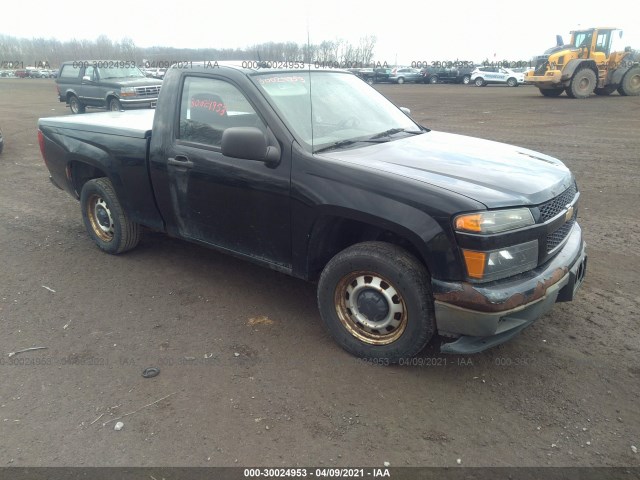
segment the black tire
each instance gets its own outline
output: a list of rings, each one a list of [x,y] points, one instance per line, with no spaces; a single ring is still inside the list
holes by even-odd
[[[323,320],[331,335],[342,348],[360,358],[379,359],[396,364],[400,359],[414,356],[421,351],[436,331],[434,308],[428,271],[418,260],[402,248],[383,242],[364,242],[352,246],[337,254],[325,267],[320,278],[317,291],[319,308]]]
[[[85,113],[86,109],[85,105],[81,103],[77,96],[73,95],[70,95],[68,99],[68,103],[72,114],[80,114]]]
[[[618,91],[620,95],[627,96],[636,96],[640,95],[640,67],[632,67],[625,74],[619,87],[618,86]]]
[[[546,97],[557,97],[561,95],[564,91],[564,88],[555,88],[547,89],[539,88],[541,94]]]
[[[507,86],[512,87],[516,87],[518,86],[518,82],[516,78],[512,77],[509,77],[507,81]]]
[[[614,86],[609,85],[602,88],[595,88],[594,91],[595,94],[601,96],[607,96],[611,94],[616,90],[616,86]]]
[[[464,75],[462,79],[462,84],[467,85],[470,83],[470,75]]]
[[[595,72],[589,68],[582,68],[575,73],[569,85],[565,90],[568,96],[572,98],[581,99],[588,98],[594,91],[597,84],[597,78]]]
[[[142,230],[139,224],[132,222],[122,208],[111,183],[108,178],[97,178],[86,182],[82,188],[80,201],[83,221],[89,235],[102,250],[111,254],[118,254],[135,248],[140,241]]]
[[[429,83],[432,84],[437,84],[439,80],[438,76],[437,75],[433,75],[429,77]]]
[[[120,111],[122,110],[122,106],[120,102],[117,98],[110,98],[108,102],[107,109],[110,111]]]
[[[481,77],[477,77],[474,81],[475,86],[480,87],[482,87],[486,85],[483,78]]]
[[[399,84],[403,84],[405,81],[403,77],[399,77],[397,80],[398,85]]]
[[[372,85],[374,84],[374,79],[372,78],[367,78],[366,81],[367,84]]]

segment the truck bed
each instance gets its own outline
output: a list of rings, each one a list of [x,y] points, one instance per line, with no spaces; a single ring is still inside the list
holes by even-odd
[[[123,112],[101,112],[78,115],[70,115],[62,117],[43,118],[38,122],[41,126],[62,128],[97,133],[130,137],[135,138],[150,138],[155,110],[145,109],[143,110],[134,110]]]

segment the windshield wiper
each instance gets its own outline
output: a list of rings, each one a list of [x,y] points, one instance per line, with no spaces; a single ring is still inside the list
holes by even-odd
[[[358,143],[384,143],[390,140],[380,140],[371,138],[369,139],[341,140],[327,146],[313,151],[313,153],[319,153],[325,151],[331,150],[348,146]]]
[[[408,131],[403,128],[393,128],[382,132],[381,132],[370,137],[368,138],[372,139],[376,139],[384,137],[386,137],[399,133],[403,132],[409,134],[416,135],[424,132],[420,131]]]

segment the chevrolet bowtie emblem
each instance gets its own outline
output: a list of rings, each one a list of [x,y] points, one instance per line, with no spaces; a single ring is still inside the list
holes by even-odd
[[[574,211],[574,207],[573,206],[569,206],[565,216],[565,223],[569,221],[573,218]]]

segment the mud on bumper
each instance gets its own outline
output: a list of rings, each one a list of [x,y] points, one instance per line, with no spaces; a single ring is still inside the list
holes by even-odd
[[[440,335],[459,337],[456,341],[444,344],[441,348],[442,353],[468,354],[477,353],[507,341],[550,310],[556,302],[571,301],[585,276],[587,259],[585,247],[580,226],[576,223],[562,250],[546,264],[531,271],[514,278],[482,285],[476,285],[464,282],[446,282],[433,279],[432,284],[434,293],[436,322]]]

